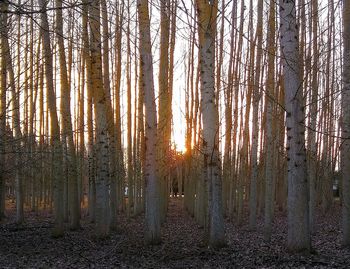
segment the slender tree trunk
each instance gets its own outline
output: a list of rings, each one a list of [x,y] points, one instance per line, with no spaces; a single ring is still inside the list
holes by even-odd
[[[209,245],[213,247],[221,247],[224,243],[224,227],[222,207],[222,188],[218,142],[218,134],[219,126],[217,114],[218,110],[215,97],[217,93],[215,89],[215,46],[216,26],[217,4],[215,0],[213,4],[201,0],[197,0],[196,3],[198,20],[199,42],[199,53],[201,76],[201,82],[200,86],[201,92],[201,108],[203,123],[203,148],[205,164],[203,168],[204,174],[207,178],[208,190],[209,233]]]
[[[138,5],[137,5],[139,20],[139,24],[140,40],[139,44],[142,70],[140,79],[143,87],[145,99],[144,98],[145,108],[145,139],[146,153],[145,173],[146,201],[145,224],[145,238],[147,243],[152,244],[157,244],[161,242],[160,233],[160,204],[159,206],[160,197],[159,184],[157,176],[156,150],[157,136],[157,114],[155,100],[153,76],[153,69],[151,43],[150,28],[150,20],[147,0],[138,0]]]
[[[318,71],[319,73],[318,64],[318,26],[318,0],[314,0],[312,3],[312,49],[313,53],[312,76],[311,89],[310,122],[310,127],[308,133],[308,143],[309,149],[308,168],[309,190],[309,207],[310,229],[311,232],[314,232],[314,219],[316,204],[316,191],[317,159],[316,131],[317,118],[318,86]]]
[[[91,66],[91,80],[93,91],[93,100],[95,116],[96,130],[96,204],[95,208],[96,220],[96,234],[101,238],[108,236],[110,227],[110,217],[109,174],[109,147],[108,138],[107,107],[107,97],[103,85],[102,62],[100,24],[100,0],[94,0],[91,4],[89,21],[89,25],[91,30],[90,42]]]
[[[130,36],[130,4],[128,0],[128,4],[127,11],[128,9],[127,31],[126,35],[127,41],[127,56],[126,73],[127,79],[126,77],[127,85],[127,176],[128,192],[127,190],[128,195],[127,212],[128,216],[130,216],[133,206],[134,188],[133,176],[134,176],[133,170],[132,159],[132,118],[132,111],[131,102],[132,104],[131,95],[131,59]]]
[[[55,224],[52,236],[57,237],[62,236],[64,231],[63,222],[63,190],[62,165],[62,147],[60,139],[60,131],[57,113],[56,102],[56,96],[54,91],[53,68],[52,50],[51,49],[48,19],[46,12],[41,12],[41,18],[42,36],[45,65],[45,73],[48,105],[50,117],[50,125],[52,157],[52,169],[54,196],[54,206]],[[46,10],[46,2],[43,0],[39,0],[39,4],[42,10]]]
[[[343,223],[342,227],[343,233],[343,244],[349,247],[350,243],[350,139],[349,135],[350,131],[350,0],[344,0],[343,5],[343,40],[344,44],[343,59],[343,72],[342,79],[343,77],[342,102],[342,138],[343,140],[341,144],[341,161],[342,183],[342,193],[343,198],[342,203]]]
[[[114,119],[112,106],[111,91],[110,87],[109,60],[109,41],[108,18],[107,7],[106,0],[101,0],[102,14],[103,40],[103,52],[102,56],[103,64],[103,74],[104,90],[106,98],[106,109],[107,127],[109,138],[110,166],[109,164],[110,174],[110,215],[110,224],[112,230],[117,228],[117,186],[116,187],[117,173],[116,160],[117,156],[116,145],[116,130],[114,124]]]
[[[91,79],[92,81],[91,74],[92,74],[91,69],[90,45],[88,31],[88,4],[87,0],[84,0],[82,19],[82,25],[83,31],[82,33],[83,49],[82,51],[85,64],[86,76],[87,102],[87,121],[88,143],[87,149],[88,165],[88,186],[89,191],[88,198],[88,209],[90,220],[91,222],[95,222],[96,217],[95,214],[96,196],[95,175],[95,158],[94,143],[93,120],[93,108],[92,110],[93,96],[92,98],[93,93]]]
[[[15,164],[16,192],[16,222],[21,224],[24,220],[23,203],[23,185],[22,162],[21,143],[22,135],[20,127],[19,96],[19,92],[16,88],[15,76],[13,66],[8,38],[7,19],[7,14],[3,13],[3,22],[0,28],[1,30],[1,38],[3,55],[5,55],[5,66],[8,71],[9,80],[12,99],[12,120],[13,124],[14,134]],[[8,8],[6,3],[1,7],[7,10]],[[21,68],[18,65],[17,68]]]
[[[56,0],[56,34],[59,52],[60,77],[61,87],[61,104],[62,126],[63,136],[65,136],[67,140],[67,150],[68,156],[67,160],[68,170],[68,202],[69,206],[70,228],[73,229],[78,229],[79,227],[80,210],[78,192],[77,158],[75,148],[71,116],[70,91],[70,86],[68,78],[66,59],[63,35],[63,25],[62,4],[62,0]]]
[[[287,246],[290,251],[297,252],[310,249],[309,213],[308,204],[306,163],[305,140],[304,110],[302,97],[302,81],[300,71],[300,66],[298,46],[298,27],[296,21],[296,4],[294,0],[280,0],[281,22],[280,28],[281,42],[281,46],[283,58],[285,98],[286,108],[287,144],[288,172],[288,239]]]
[[[274,207],[273,192],[273,188],[275,169],[274,170],[275,165],[274,154],[274,144],[276,137],[274,137],[273,128],[273,124],[276,120],[273,115],[274,111],[274,104],[275,98],[274,94],[275,90],[275,50],[275,1],[271,0],[269,6],[270,4],[269,17],[269,25],[267,50],[268,52],[268,65],[266,87],[266,95],[265,100],[267,108],[266,109],[266,154],[265,161],[266,159],[265,168],[265,203],[264,234],[265,240],[270,241],[271,237],[272,227],[272,219]]]
[[[116,13],[116,26],[115,33],[116,31],[115,44],[115,92],[115,108],[114,106],[115,114],[115,123],[116,145],[116,150],[117,158],[116,162],[117,170],[117,187],[118,191],[117,195],[118,205],[119,209],[124,207],[124,186],[123,182],[124,178],[124,166],[122,146],[121,129],[122,122],[121,121],[121,114],[120,110],[121,106],[120,95],[121,80],[122,62],[122,46],[121,44],[123,28],[122,29],[123,19],[123,6],[119,7]]]
[[[6,96],[7,80],[6,57],[1,57],[0,60],[0,219],[1,221],[5,216],[5,162],[6,158],[5,154],[6,132]],[[7,25],[7,13],[5,12],[8,8],[8,3],[2,2],[0,5],[0,38],[0,55],[6,55],[10,51],[6,51],[5,40],[7,37],[6,29]]]
[[[169,106],[171,108],[169,86],[169,41],[170,11],[169,13],[170,4],[170,0],[161,0],[160,7],[161,16],[160,27],[160,51],[159,74],[158,82],[159,86],[159,99],[158,120],[159,118],[157,140],[158,152],[159,177],[161,192],[161,221],[164,222],[166,213],[167,203],[167,186],[169,170],[168,171],[170,140],[171,130],[167,127],[170,126],[171,116],[171,109],[169,112]]]
[[[255,70],[253,100],[252,138],[251,161],[252,170],[251,173],[250,191],[249,202],[249,228],[252,230],[256,230],[257,199],[257,191],[258,169],[258,157],[257,153],[258,149],[258,144],[259,132],[258,125],[259,121],[258,117],[260,96],[260,76],[261,70],[262,48],[263,17],[263,0],[259,0],[258,4],[257,27],[256,33],[257,43],[257,52]]]

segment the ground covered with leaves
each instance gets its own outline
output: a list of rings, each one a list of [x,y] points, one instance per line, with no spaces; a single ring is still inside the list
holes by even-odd
[[[277,213],[274,223],[272,241],[268,243],[264,242],[263,232],[263,220],[259,218],[258,231],[249,231],[247,225],[238,226],[230,222],[226,222],[226,230],[227,246],[219,250],[209,249],[203,242],[203,230],[195,222],[182,208],[180,198],[173,198],[169,206],[169,212],[167,220],[162,229],[162,244],[155,246],[146,246],[143,237],[143,215],[127,220],[124,215],[119,218],[119,230],[111,233],[109,238],[102,240],[97,239],[94,234],[94,225],[83,219],[81,229],[77,231],[67,231],[64,237],[57,239],[51,238],[51,229],[53,225],[53,220],[50,214],[37,214],[26,211],[26,223],[20,226],[14,223],[14,210],[8,211],[8,218],[0,224],[0,268],[350,268],[350,249],[342,248],[341,243],[340,220],[340,208],[337,204],[328,214],[317,216],[316,233],[312,236],[313,254],[292,255],[288,253],[285,246],[286,238],[286,214]]]

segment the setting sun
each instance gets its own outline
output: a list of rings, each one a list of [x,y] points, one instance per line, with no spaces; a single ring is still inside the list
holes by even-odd
[[[171,143],[173,148],[177,150],[176,151],[184,153],[186,152],[185,137],[181,132],[177,132],[174,130],[172,137],[172,143]]]

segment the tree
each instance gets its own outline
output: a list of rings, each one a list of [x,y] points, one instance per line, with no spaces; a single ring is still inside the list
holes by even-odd
[[[6,98],[7,78],[6,61],[6,57],[3,56],[9,52],[6,51],[5,40],[7,37],[6,29],[7,25],[7,15],[6,11],[8,7],[8,3],[2,1],[0,4],[1,15],[0,13],[0,27],[1,43],[0,52],[1,56],[0,61],[0,221],[5,215],[5,150],[6,128]]]
[[[342,224],[343,236],[343,244],[349,247],[350,243],[350,134],[350,86],[350,0],[344,0],[343,5],[343,51],[343,72],[342,76],[343,82],[343,87],[341,95],[342,104],[342,119],[341,123],[342,133],[341,154],[341,162],[342,184],[343,201],[342,202],[343,226]]]
[[[88,30],[88,18],[89,8],[87,0],[84,0],[84,4],[82,9],[82,44],[83,42],[82,54],[83,62],[85,63],[86,77],[87,101],[87,122],[88,144],[87,148],[88,168],[88,188],[89,192],[88,199],[88,205],[90,221],[93,222],[95,221],[96,190],[95,179],[95,160],[94,141],[93,118],[93,110],[92,106],[93,102],[93,96],[91,72],[91,67],[90,46]]]
[[[62,236],[64,231],[63,220],[63,190],[62,165],[62,145],[60,141],[60,129],[58,119],[56,101],[56,95],[54,90],[53,71],[53,62],[50,36],[48,19],[46,11],[47,5],[46,0],[39,0],[40,7],[43,11],[41,14],[41,21],[42,35],[43,49],[45,68],[46,89],[46,93],[51,122],[50,123],[51,142],[52,158],[52,178],[54,189],[54,202],[55,224],[52,235],[56,237]]]
[[[71,98],[70,89],[70,85],[68,80],[68,76],[66,59],[63,35],[63,25],[62,4],[62,0],[56,0],[56,36],[58,45],[59,53],[60,76],[61,88],[61,104],[62,126],[63,136],[66,137],[68,149],[68,158],[67,162],[68,166],[68,198],[70,222],[70,229],[78,229],[80,225],[79,223],[80,215],[80,209],[78,193],[78,184],[77,161],[72,125],[70,103]]]
[[[263,0],[258,0],[258,13],[256,34],[257,42],[257,52],[255,68],[254,81],[253,103],[252,136],[251,163],[252,167],[251,176],[250,188],[249,205],[249,225],[250,229],[255,230],[256,228],[257,198],[257,191],[258,169],[258,137],[259,133],[258,126],[259,121],[258,118],[259,105],[260,95],[260,84],[259,86],[261,69],[262,47],[263,18]]]
[[[287,162],[288,170],[287,174],[288,184],[288,235],[287,246],[290,251],[295,252],[310,250],[311,245],[310,240],[309,221],[307,175],[306,170],[305,129],[305,115],[302,97],[302,82],[300,70],[298,31],[298,26],[296,20],[296,5],[295,0],[281,0],[280,4],[280,30],[281,48],[283,60],[285,100],[287,135]]]
[[[19,92],[16,88],[16,84],[14,70],[10,51],[10,47],[8,38],[7,15],[5,12],[3,15],[3,20],[1,24],[1,35],[2,49],[4,57],[5,65],[5,71],[8,70],[9,83],[11,92],[12,100],[12,119],[14,132],[14,136],[15,162],[16,194],[16,219],[17,223],[21,223],[24,221],[23,198],[23,184],[22,161],[22,153],[20,152],[21,146],[22,135],[20,127],[19,96]],[[8,4],[5,3],[3,7],[4,11],[8,11]],[[20,66],[16,67],[20,69]]]
[[[222,206],[222,188],[220,165],[218,142],[218,132],[219,128],[218,117],[218,110],[216,101],[215,80],[215,45],[216,27],[217,1],[211,2],[204,0],[196,0],[197,13],[198,19],[199,45],[199,62],[201,73],[200,89],[201,91],[201,108],[203,124],[203,134],[202,149],[204,153],[204,160],[203,175],[207,177],[209,221],[209,238],[208,242],[211,247],[221,247],[224,243],[224,228]]]
[[[145,117],[145,145],[146,149],[145,156],[146,161],[145,166],[145,180],[146,196],[145,201],[146,205],[145,212],[145,238],[147,243],[152,244],[157,244],[161,242],[160,233],[160,197],[159,184],[157,174],[156,154],[157,132],[157,114],[155,101],[153,69],[151,44],[149,12],[147,0],[138,0],[137,8],[139,19],[139,32],[140,38],[139,43],[141,62],[140,61],[141,69],[141,76],[140,80],[144,93]]]
[[[117,176],[117,164],[116,160],[117,156],[116,145],[116,129],[114,125],[113,111],[112,107],[112,103],[109,74],[109,41],[108,20],[107,5],[105,0],[101,0],[102,14],[103,41],[103,52],[102,56],[103,68],[103,83],[106,100],[105,102],[106,106],[107,129],[109,137],[109,149],[110,165],[109,167],[110,171],[109,175],[110,185],[110,225],[112,229],[116,229],[117,225],[117,188],[116,184]]]
[[[265,99],[266,105],[266,147],[265,188],[265,205],[264,232],[265,240],[270,241],[271,237],[272,221],[273,212],[274,208],[274,201],[273,188],[275,168],[274,165],[274,145],[275,139],[273,132],[273,128],[274,114],[274,102],[275,80],[275,42],[275,4],[274,0],[271,0],[269,4],[270,5],[269,16],[269,31],[267,35],[267,49],[268,53],[267,60],[267,69],[268,67],[266,86],[266,95]]]
[[[159,178],[161,189],[161,204],[162,202],[161,217],[163,222],[165,217],[168,192],[167,190],[169,169],[167,169],[169,160],[169,154],[171,129],[171,111],[169,111],[169,107],[171,107],[171,98],[170,96],[171,92],[169,86],[169,42],[170,20],[170,0],[161,0],[160,7],[161,18],[160,23],[160,50],[159,73],[158,82],[159,86],[158,125],[157,143],[159,172]]]
[[[133,172],[132,157],[132,120],[131,113],[132,115],[131,106],[132,101],[131,98],[131,58],[130,35],[130,4],[128,0],[128,4],[127,9],[128,11],[127,30],[126,36],[127,40],[127,62],[126,66],[127,96],[127,171],[128,197],[127,212],[130,217],[131,208],[135,205],[133,205],[134,195]]]
[[[116,14],[115,43],[115,92],[114,90],[115,96],[114,108],[115,112],[115,118],[116,150],[117,158],[116,162],[117,190],[118,188],[117,197],[118,202],[116,207],[123,206],[124,202],[124,192],[123,190],[124,186],[123,182],[124,174],[124,166],[122,146],[121,125],[121,108],[120,95],[121,81],[122,59],[122,42],[123,24],[123,6],[118,6]],[[142,107],[143,109],[143,102]]]
[[[107,106],[107,99],[103,84],[102,63],[101,44],[100,21],[100,0],[95,0],[91,2],[89,22],[91,32],[90,41],[91,69],[91,85],[93,89],[93,102],[95,115],[96,131],[96,202],[95,210],[96,218],[96,232],[98,237],[102,238],[108,236],[110,227],[109,217],[110,213],[109,178],[109,156],[108,152],[109,145],[108,141]]]

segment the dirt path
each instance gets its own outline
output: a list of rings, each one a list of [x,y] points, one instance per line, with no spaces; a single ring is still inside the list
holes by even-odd
[[[180,199],[171,199],[167,220],[162,229],[162,244],[157,246],[145,246],[143,238],[143,216],[132,218],[128,221],[124,216],[120,216],[119,223],[120,230],[111,234],[110,238],[103,240],[96,239],[94,235],[94,225],[82,220],[82,229],[75,231],[68,231],[62,239],[52,239],[50,233],[52,226],[52,216],[36,215],[27,212],[27,223],[21,227],[13,223],[13,212],[11,212],[8,222],[0,224],[0,268],[350,268],[350,250],[341,248],[340,242],[341,236],[339,226],[339,208],[335,208],[332,213],[326,216],[319,216],[318,231],[313,238],[313,245],[317,253],[312,255],[291,255],[285,251],[286,225],[286,220],[283,214],[276,215],[272,240],[270,244],[264,242],[262,232],[262,223],[260,219],[257,232],[250,232],[245,225],[238,229],[233,223],[226,223],[227,247],[217,251],[206,248],[202,241],[204,231],[182,209]]]

